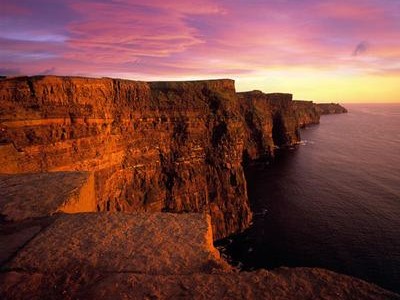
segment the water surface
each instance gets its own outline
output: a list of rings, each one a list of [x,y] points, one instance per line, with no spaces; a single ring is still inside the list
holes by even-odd
[[[303,143],[297,149],[280,153],[274,163],[265,168],[257,167],[250,167],[246,170],[249,196],[254,214],[253,226],[228,246],[228,251],[234,261],[240,262],[244,269],[252,269],[264,267],[295,266],[321,267],[358,277],[400,293],[400,104],[380,105],[345,105],[349,110],[348,114],[322,116],[320,125],[309,127],[301,132]]]

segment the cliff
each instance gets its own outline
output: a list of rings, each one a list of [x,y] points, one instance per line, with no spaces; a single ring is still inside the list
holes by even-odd
[[[251,223],[251,213],[247,197],[246,184],[242,164],[243,160],[270,159],[277,148],[290,146],[299,142],[299,127],[318,122],[321,107],[309,102],[292,100],[292,95],[279,93],[267,94],[257,91],[236,94],[233,80],[216,80],[185,82],[143,82],[105,78],[97,79],[73,77],[37,76],[0,79],[0,173],[12,174],[56,172],[84,172],[92,174],[94,188],[93,195],[95,205],[89,204],[92,211],[157,212],[206,212],[211,215],[215,239],[243,230]],[[84,210],[74,207],[75,211],[91,211],[88,207]]]
[[[298,120],[298,124],[300,127],[304,127],[311,124],[319,124],[320,120],[320,111],[318,107],[318,104],[313,103],[312,101],[308,101],[296,100],[297,101],[293,101],[293,104],[297,120]]]
[[[240,104],[240,110],[245,120],[245,157],[251,160],[260,159],[267,159],[273,157],[275,148],[289,146],[298,142],[300,138],[298,131],[298,120],[293,106],[292,95],[280,93],[266,94],[259,91],[246,92],[238,93],[238,100]]]
[[[64,171],[84,171],[93,173],[97,211],[132,211],[207,212],[211,214],[216,239],[247,227],[252,219],[247,199],[246,185],[242,165],[244,129],[232,80],[199,81],[195,82],[141,82],[103,78],[97,79],[46,76],[13,78],[0,81],[0,173],[26,173]]]
[[[347,109],[340,105],[341,104],[333,103],[318,103],[317,106],[318,112],[323,115],[326,114],[334,114],[347,113]]]

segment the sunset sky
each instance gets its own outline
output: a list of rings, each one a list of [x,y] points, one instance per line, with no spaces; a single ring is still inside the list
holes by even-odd
[[[257,89],[267,92],[292,92],[295,99],[308,99],[320,102],[400,102],[400,0],[350,0],[346,1],[296,0],[141,0],[85,0],[0,0],[0,75],[26,75],[45,74],[119,77],[137,80],[179,80],[221,78],[231,78],[236,80],[236,88],[240,91]]]

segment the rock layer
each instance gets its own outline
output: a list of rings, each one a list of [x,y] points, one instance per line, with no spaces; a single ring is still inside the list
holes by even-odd
[[[320,120],[320,112],[318,106],[320,104],[316,104],[311,101],[295,100],[297,101],[293,101],[293,104],[298,124],[299,127],[306,127],[307,125],[314,124],[319,124]]]

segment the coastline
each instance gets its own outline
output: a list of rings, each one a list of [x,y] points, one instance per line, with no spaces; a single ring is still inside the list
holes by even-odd
[[[300,141],[299,128],[318,123],[321,112],[318,105],[307,101],[293,101],[291,94],[253,92],[236,93],[233,80],[151,83],[112,79],[98,79],[45,76],[1,80],[1,112],[0,167],[2,192],[1,213],[5,218],[2,224],[2,238],[11,245],[4,253],[1,292],[6,296],[24,297],[24,290],[36,296],[54,286],[54,293],[68,297],[96,295],[106,289],[105,296],[118,292],[121,297],[128,291],[155,293],[154,287],[144,285],[133,290],[128,287],[152,279],[171,288],[157,290],[162,298],[178,292],[189,298],[189,291],[204,288],[209,294],[201,290],[194,294],[200,298],[215,295],[229,286],[237,299],[244,289],[253,290],[252,296],[295,297],[299,288],[305,295],[326,297],[398,299],[397,295],[357,279],[327,271],[307,268],[239,273],[219,257],[211,241],[245,230],[252,220],[242,163],[248,161],[267,161],[272,158],[276,147],[290,147]],[[133,242],[129,249],[118,247],[130,234]],[[136,262],[128,261],[125,254],[134,252],[140,259]],[[143,262],[154,262],[155,266],[144,264],[144,270],[132,270]],[[101,289],[87,290],[87,284],[100,283]],[[148,251],[143,249],[142,235],[149,238]],[[205,220],[189,213],[210,214]],[[221,284],[210,288],[209,281],[218,280]],[[270,284],[271,280],[281,287],[276,292]],[[190,241],[199,241],[193,247],[188,255]],[[140,225],[149,219],[153,220],[149,227]],[[118,284],[125,287],[118,291],[112,287]],[[337,104],[329,104],[333,111],[337,111]],[[168,262],[164,262],[165,253],[170,253]],[[59,258],[64,258],[66,263],[58,265]],[[76,278],[67,270],[76,270]],[[180,256],[182,269],[177,265]],[[181,282],[178,286],[170,280]]]

